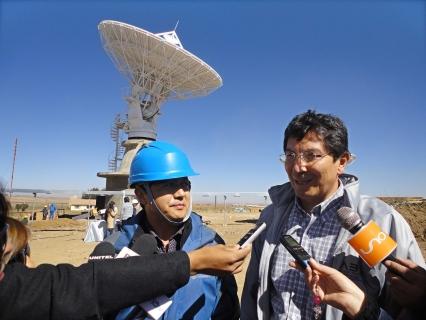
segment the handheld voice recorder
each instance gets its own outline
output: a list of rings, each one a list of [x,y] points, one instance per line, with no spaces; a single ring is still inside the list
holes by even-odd
[[[283,235],[280,237],[280,241],[295,259],[298,263],[303,269],[306,269],[308,265],[308,262],[311,257],[305,250],[292,236],[288,235]]]
[[[260,234],[266,227],[266,223],[262,223],[261,225],[256,226],[248,231],[238,242],[238,245],[242,248],[252,243]]]

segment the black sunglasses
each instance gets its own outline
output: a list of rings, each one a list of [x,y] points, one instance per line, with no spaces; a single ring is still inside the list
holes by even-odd
[[[189,179],[185,177],[186,178],[181,178],[162,180],[156,181],[151,183],[150,185],[154,185],[158,186],[163,189],[169,191],[175,191],[179,189],[182,189],[186,191],[190,191],[191,189],[191,183]]]

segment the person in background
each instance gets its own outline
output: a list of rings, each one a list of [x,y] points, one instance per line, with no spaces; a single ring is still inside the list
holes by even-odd
[[[96,219],[98,215],[98,208],[95,206],[93,206],[90,210],[89,219]]]
[[[124,201],[121,212],[121,223],[122,223],[133,216],[133,213],[134,209],[130,201],[129,197],[125,196],[127,197],[124,197]]]
[[[163,255],[140,256],[123,259],[114,259],[88,262],[78,267],[66,264],[60,264],[56,266],[44,264],[32,269],[27,268],[23,263],[10,263],[6,265],[2,262],[6,245],[9,225],[5,222],[11,206],[0,191],[0,319],[4,320],[21,319],[41,319],[45,320],[68,319],[105,319],[108,315],[128,306],[157,297],[162,294],[171,295],[174,291],[188,282],[190,277],[200,273],[211,275],[221,275],[241,272],[244,259],[251,251],[251,245],[241,250],[238,246],[230,247],[219,245],[206,247],[192,251],[188,253],[181,251]]]
[[[17,220],[7,216],[6,221],[8,225],[7,236],[7,241],[6,246],[4,251],[3,262],[4,264],[20,262],[28,267],[33,267],[34,265],[30,257],[30,249],[29,245],[30,235],[30,230],[22,223]]]
[[[132,199],[133,212],[133,216],[135,216],[137,214],[138,210],[138,205],[139,203],[137,199]]]
[[[31,221],[35,221],[36,219],[36,211],[31,211],[29,215],[29,220]]]
[[[48,216],[48,209],[46,204],[41,211],[42,213],[43,220],[46,220]]]
[[[374,220],[384,232],[390,235],[398,244],[394,255],[403,258],[407,258],[424,268],[425,262],[420,249],[408,224],[396,210],[377,198],[360,194],[358,177],[343,173],[353,157],[349,151],[347,130],[342,120],[335,116],[310,110],[294,117],[284,132],[283,153],[280,157],[288,177],[289,183],[272,187],[269,192],[272,203],[262,211],[258,223],[266,222],[267,229],[254,242],[250,263],[247,272],[242,297],[241,319],[311,319],[315,317],[336,320],[342,318],[342,312],[317,300],[311,293],[304,280],[303,275],[287,265],[294,259],[279,241],[282,234],[289,234],[295,238],[315,260],[339,270],[354,282],[369,298],[381,303],[381,307],[389,311],[395,306],[387,296],[385,276],[386,269],[382,264],[370,269],[354,251],[347,242],[351,234],[342,227],[337,217],[337,210],[344,206],[349,207],[359,214],[362,221]]]
[[[108,236],[112,234],[114,232],[116,219],[118,209],[117,208],[114,201],[110,201],[109,205],[108,203],[108,207],[106,210],[106,214],[105,212],[107,224],[107,234]]]
[[[180,251],[188,252],[194,249],[213,245],[224,242],[217,233],[203,224],[202,217],[192,211],[191,183],[188,177],[198,175],[192,168],[188,159],[184,152],[172,144],[160,141],[155,141],[144,145],[136,154],[131,164],[129,179],[129,186],[135,189],[135,193],[143,209],[137,215],[123,223],[121,234],[115,243],[117,253],[124,247],[130,247],[143,234],[154,234],[157,244],[157,251],[162,254],[168,254]],[[203,320],[208,319],[223,319],[230,320],[239,318],[239,303],[235,278],[229,275],[221,277],[213,276],[192,277],[187,285],[176,291],[174,295],[170,297],[172,303],[162,316],[162,320],[189,319]],[[130,309],[120,311],[117,319],[127,318]]]
[[[54,220],[56,214],[57,208],[55,203],[51,203],[49,206],[49,220]]]

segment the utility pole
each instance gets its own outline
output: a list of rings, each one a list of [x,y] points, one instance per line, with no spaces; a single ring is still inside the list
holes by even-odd
[[[15,141],[13,157],[13,161],[11,177],[10,186],[9,195],[11,199],[13,191],[13,187],[14,172],[15,166],[16,156],[18,140],[16,137]]]
[[[226,226],[227,224],[227,218],[226,207],[226,203],[227,197],[228,196],[224,195],[224,218],[223,216],[224,220],[223,225]]]

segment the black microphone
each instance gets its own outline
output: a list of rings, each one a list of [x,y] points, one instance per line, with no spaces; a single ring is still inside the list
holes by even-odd
[[[111,243],[107,242],[101,242],[95,247],[93,251],[90,255],[88,259],[89,261],[102,260],[110,259],[114,259],[115,253],[115,249],[113,245]]]
[[[135,252],[141,256],[147,256],[159,253],[158,252],[157,247],[157,242],[154,236],[150,234],[142,234],[135,240],[129,248],[130,249]],[[144,316],[148,316],[145,310],[139,305],[135,305],[126,316],[125,320],[135,319],[137,317],[142,315]]]
[[[341,208],[337,210],[337,217],[343,228],[349,231],[350,233],[355,235],[358,232],[365,226],[364,222],[361,219],[358,213],[354,212],[352,208],[348,207],[341,207]],[[397,260],[391,252],[388,256],[381,261],[382,265],[385,261],[389,260],[394,262]]]
[[[142,256],[152,255],[158,253],[157,244],[157,242],[154,236],[150,234],[143,234],[137,238],[131,245],[129,248],[138,254]]]

